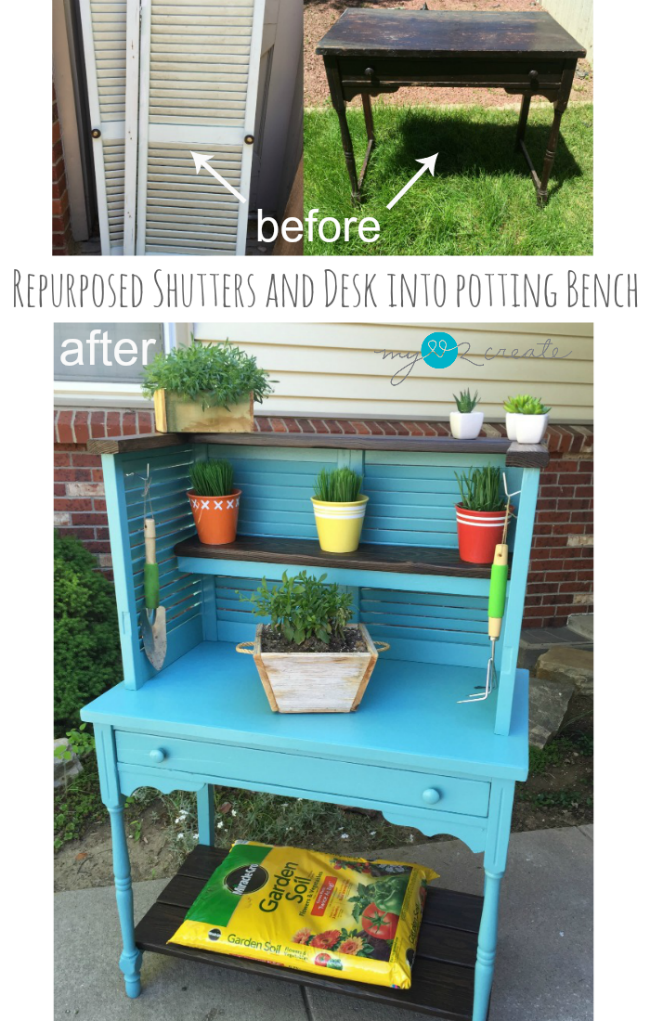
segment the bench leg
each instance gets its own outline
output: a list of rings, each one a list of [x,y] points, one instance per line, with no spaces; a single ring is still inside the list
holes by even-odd
[[[134,932],[133,897],[129,856],[123,817],[124,799],[121,795],[118,804],[107,805],[110,817],[112,841],[114,877],[117,905],[123,945],[123,949],[119,961],[119,966],[124,975],[126,994],[132,999],[140,994],[140,971],[142,960],[142,952],[136,947]]]
[[[214,847],[214,785],[210,784],[206,784],[197,793],[197,806],[198,822],[199,844],[210,847]]]
[[[498,926],[498,912],[500,885],[503,873],[498,874],[485,871],[484,903],[479,930],[477,956],[475,972],[474,999],[472,1021],[486,1021],[490,998],[496,953]]]

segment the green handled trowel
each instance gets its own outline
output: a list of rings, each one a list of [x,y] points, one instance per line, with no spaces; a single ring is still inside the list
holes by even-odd
[[[144,585],[145,606],[140,613],[139,619],[145,652],[152,666],[157,670],[161,669],[165,660],[167,647],[166,628],[166,609],[160,605],[159,569],[156,560],[156,536],[155,521],[153,517],[146,517],[144,523],[145,550]]]

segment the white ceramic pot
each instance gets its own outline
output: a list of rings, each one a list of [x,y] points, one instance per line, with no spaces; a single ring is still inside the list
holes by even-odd
[[[458,439],[473,439],[477,438],[482,427],[484,416],[483,412],[477,412],[463,413],[456,411],[450,413],[450,425],[452,436]]]
[[[517,441],[516,431],[517,421],[521,418],[527,417],[517,413],[506,412],[506,422],[507,438],[513,441]]]
[[[527,444],[537,444],[541,442],[547,427],[548,418],[548,414],[540,415],[522,415],[514,416],[517,418],[516,427],[516,434],[515,438],[518,443]]]

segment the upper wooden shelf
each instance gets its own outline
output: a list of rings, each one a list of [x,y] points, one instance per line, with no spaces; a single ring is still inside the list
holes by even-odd
[[[485,455],[494,454],[505,455],[507,467],[545,468],[550,458],[546,445],[523,445],[512,442],[506,438],[481,438],[474,440],[459,440],[449,437],[379,436],[363,436],[355,434],[254,433],[233,433],[185,434],[173,433],[130,436],[89,440],[87,450],[99,454],[119,454],[190,443],[206,443],[218,445],[235,445],[286,448],[322,449],[327,448],[396,451],[412,451]]]
[[[459,559],[457,549],[361,543],[356,551],[351,553],[328,553],[321,550],[318,542],[314,540],[278,537],[238,536],[235,543],[223,545],[205,545],[195,536],[177,543],[173,552],[179,557],[215,560],[246,561],[316,567],[325,569],[340,568],[421,575],[440,575],[457,577],[490,578],[491,564],[483,565],[468,563]]]

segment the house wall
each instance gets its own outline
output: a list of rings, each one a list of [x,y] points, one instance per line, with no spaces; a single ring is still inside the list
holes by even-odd
[[[206,343],[230,339],[256,357],[276,381],[275,392],[264,404],[271,414],[403,417],[421,417],[446,420],[455,406],[452,395],[468,385],[481,394],[481,408],[487,421],[503,422],[503,400],[510,394],[528,392],[540,396],[552,409],[555,422],[590,424],[593,420],[593,324],[439,324],[250,324],[238,322],[222,324],[196,323],[193,335]],[[465,357],[459,357],[451,368],[438,373],[420,359],[401,383],[395,373],[404,375],[426,336],[437,329],[453,335]],[[541,353],[548,339],[547,355],[557,348],[558,357],[521,357],[527,352]]]

